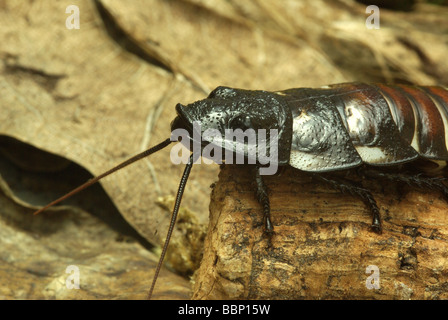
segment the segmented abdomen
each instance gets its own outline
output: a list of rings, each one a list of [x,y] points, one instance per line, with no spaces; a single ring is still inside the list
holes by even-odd
[[[299,169],[309,171],[325,171],[338,170],[356,166],[362,163],[374,165],[392,165],[411,161],[420,157],[435,160],[448,160],[448,91],[440,87],[419,87],[415,86],[351,83],[345,83],[318,89],[292,89],[278,92],[288,101],[293,117],[293,133],[290,164]]]
[[[394,86],[387,86],[379,84],[377,86],[385,98],[388,103],[391,113],[403,139],[407,142],[422,156],[429,159],[444,160],[448,160],[448,91],[440,87],[416,87],[400,85]]]
[[[358,84],[335,85],[342,92],[347,91],[347,94],[340,95],[344,105],[344,111],[341,115],[348,125],[348,129],[355,146],[367,146],[371,148],[376,147],[386,150],[388,147],[392,147],[386,158],[370,159],[362,157],[363,161],[380,164],[385,163],[407,161],[409,156],[416,157],[415,153],[411,151],[402,153],[399,149],[409,149],[410,146],[419,155],[429,159],[448,160],[447,134],[448,130],[448,91],[440,87],[422,87],[399,85],[394,86],[379,84],[372,85]],[[389,115],[383,112],[384,105],[386,105],[395,125],[388,123]],[[381,128],[381,124],[387,124],[388,127]]]

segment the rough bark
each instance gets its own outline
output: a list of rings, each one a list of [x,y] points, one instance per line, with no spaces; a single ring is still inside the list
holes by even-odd
[[[242,167],[229,165],[223,168],[213,191],[210,207],[210,221],[202,264],[196,275],[193,298],[198,299],[408,299],[447,299],[448,273],[448,223],[447,204],[438,192],[420,190],[394,183],[384,184],[380,181],[363,181],[364,186],[372,190],[380,208],[383,221],[383,234],[376,234],[370,230],[371,217],[368,209],[360,199],[337,191],[289,167],[279,176],[266,177],[271,202],[272,220],[276,231],[270,242],[263,233],[262,210],[255,198],[249,171]],[[366,269],[372,265],[378,267],[379,277],[379,288],[368,289],[366,283],[373,272]]]

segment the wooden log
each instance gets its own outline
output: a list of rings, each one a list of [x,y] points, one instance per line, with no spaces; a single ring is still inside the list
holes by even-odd
[[[371,190],[379,205],[383,221],[383,234],[376,234],[370,230],[371,214],[363,201],[353,196],[341,193],[324,184],[315,181],[308,175],[289,167],[279,176],[264,176],[269,190],[272,216],[275,232],[270,243],[264,232],[262,210],[255,197],[253,179],[248,169],[241,166],[224,165],[211,195],[209,231],[206,237],[203,261],[195,276],[193,299],[448,299],[448,204],[438,192],[417,189],[397,183],[371,180],[362,181],[363,185]]]

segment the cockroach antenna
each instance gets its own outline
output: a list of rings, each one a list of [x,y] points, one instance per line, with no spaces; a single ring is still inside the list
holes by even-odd
[[[172,234],[177,217],[183,193],[194,161],[194,152],[190,157],[188,162],[184,170],[179,186],[172,215],[165,242],[162,251],[161,255],[158,262],[150,289],[147,298],[151,299],[152,294],[160,271]]]
[[[74,195],[92,185],[100,180],[105,177],[133,163],[154,153],[164,148],[170,144],[172,140],[168,139],[161,143],[136,155],[107,171],[89,180],[85,183],[66,194],[43,207],[33,214],[36,215],[68,198]]]
[[[141,153],[136,155],[107,171],[89,180],[85,183],[71,191],[63,196],[43,207],[33,214],[36,215],[66,199],[83,190],[107,176],[123,168],[164,148],[169,145],[172,141],[169,138],[161,143]],[[172,216],[166,239],[155,272],[150,290],[147,297],[150,300],[153,291],[169,244],[176,220],[184,190],[194,161],[193,154],[192,154],[189,159],[180,182],[179,188],[177,194]]]

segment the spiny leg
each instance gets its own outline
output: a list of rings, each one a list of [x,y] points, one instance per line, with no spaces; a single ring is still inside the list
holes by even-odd
[[[439,177],[433,177],[423,176],[422,174],[402,173],[398,173],[380,172],[375,170],[364,169],[359,172],[367,177],[373,178],[377,178],[389,180],[395,182],[401,182],[405,183],[410,186],[414,186],[422,189],[426,189],[433,190],[441,192],[448,202],[448,187],[442,182],[447,179]]]
[[[356,185],[352,182],[341,178],[331,178],[325,177],[319,174],[314,174],[313,176],[326,183],[333,187],[335,189],[340,191],[344,193],[348,193],[352,195],[360,197],[363,201],[369,208],[371,212],[372,216],[372,223],[371,227],[373,231],[380,234],[382,232],[380,212],[377,204],[373,196],[370,191]]]
[[[255,165],[255,180],[257,188],[256,192],[256,196],[258,201],[263,208],[264,221],[265,227],[265,232],[270,235],[272,234],[274,230],[271,219],[270,212],[270,205],[269,198],[267,192],[267,188],[260,173],[260,167]]]

